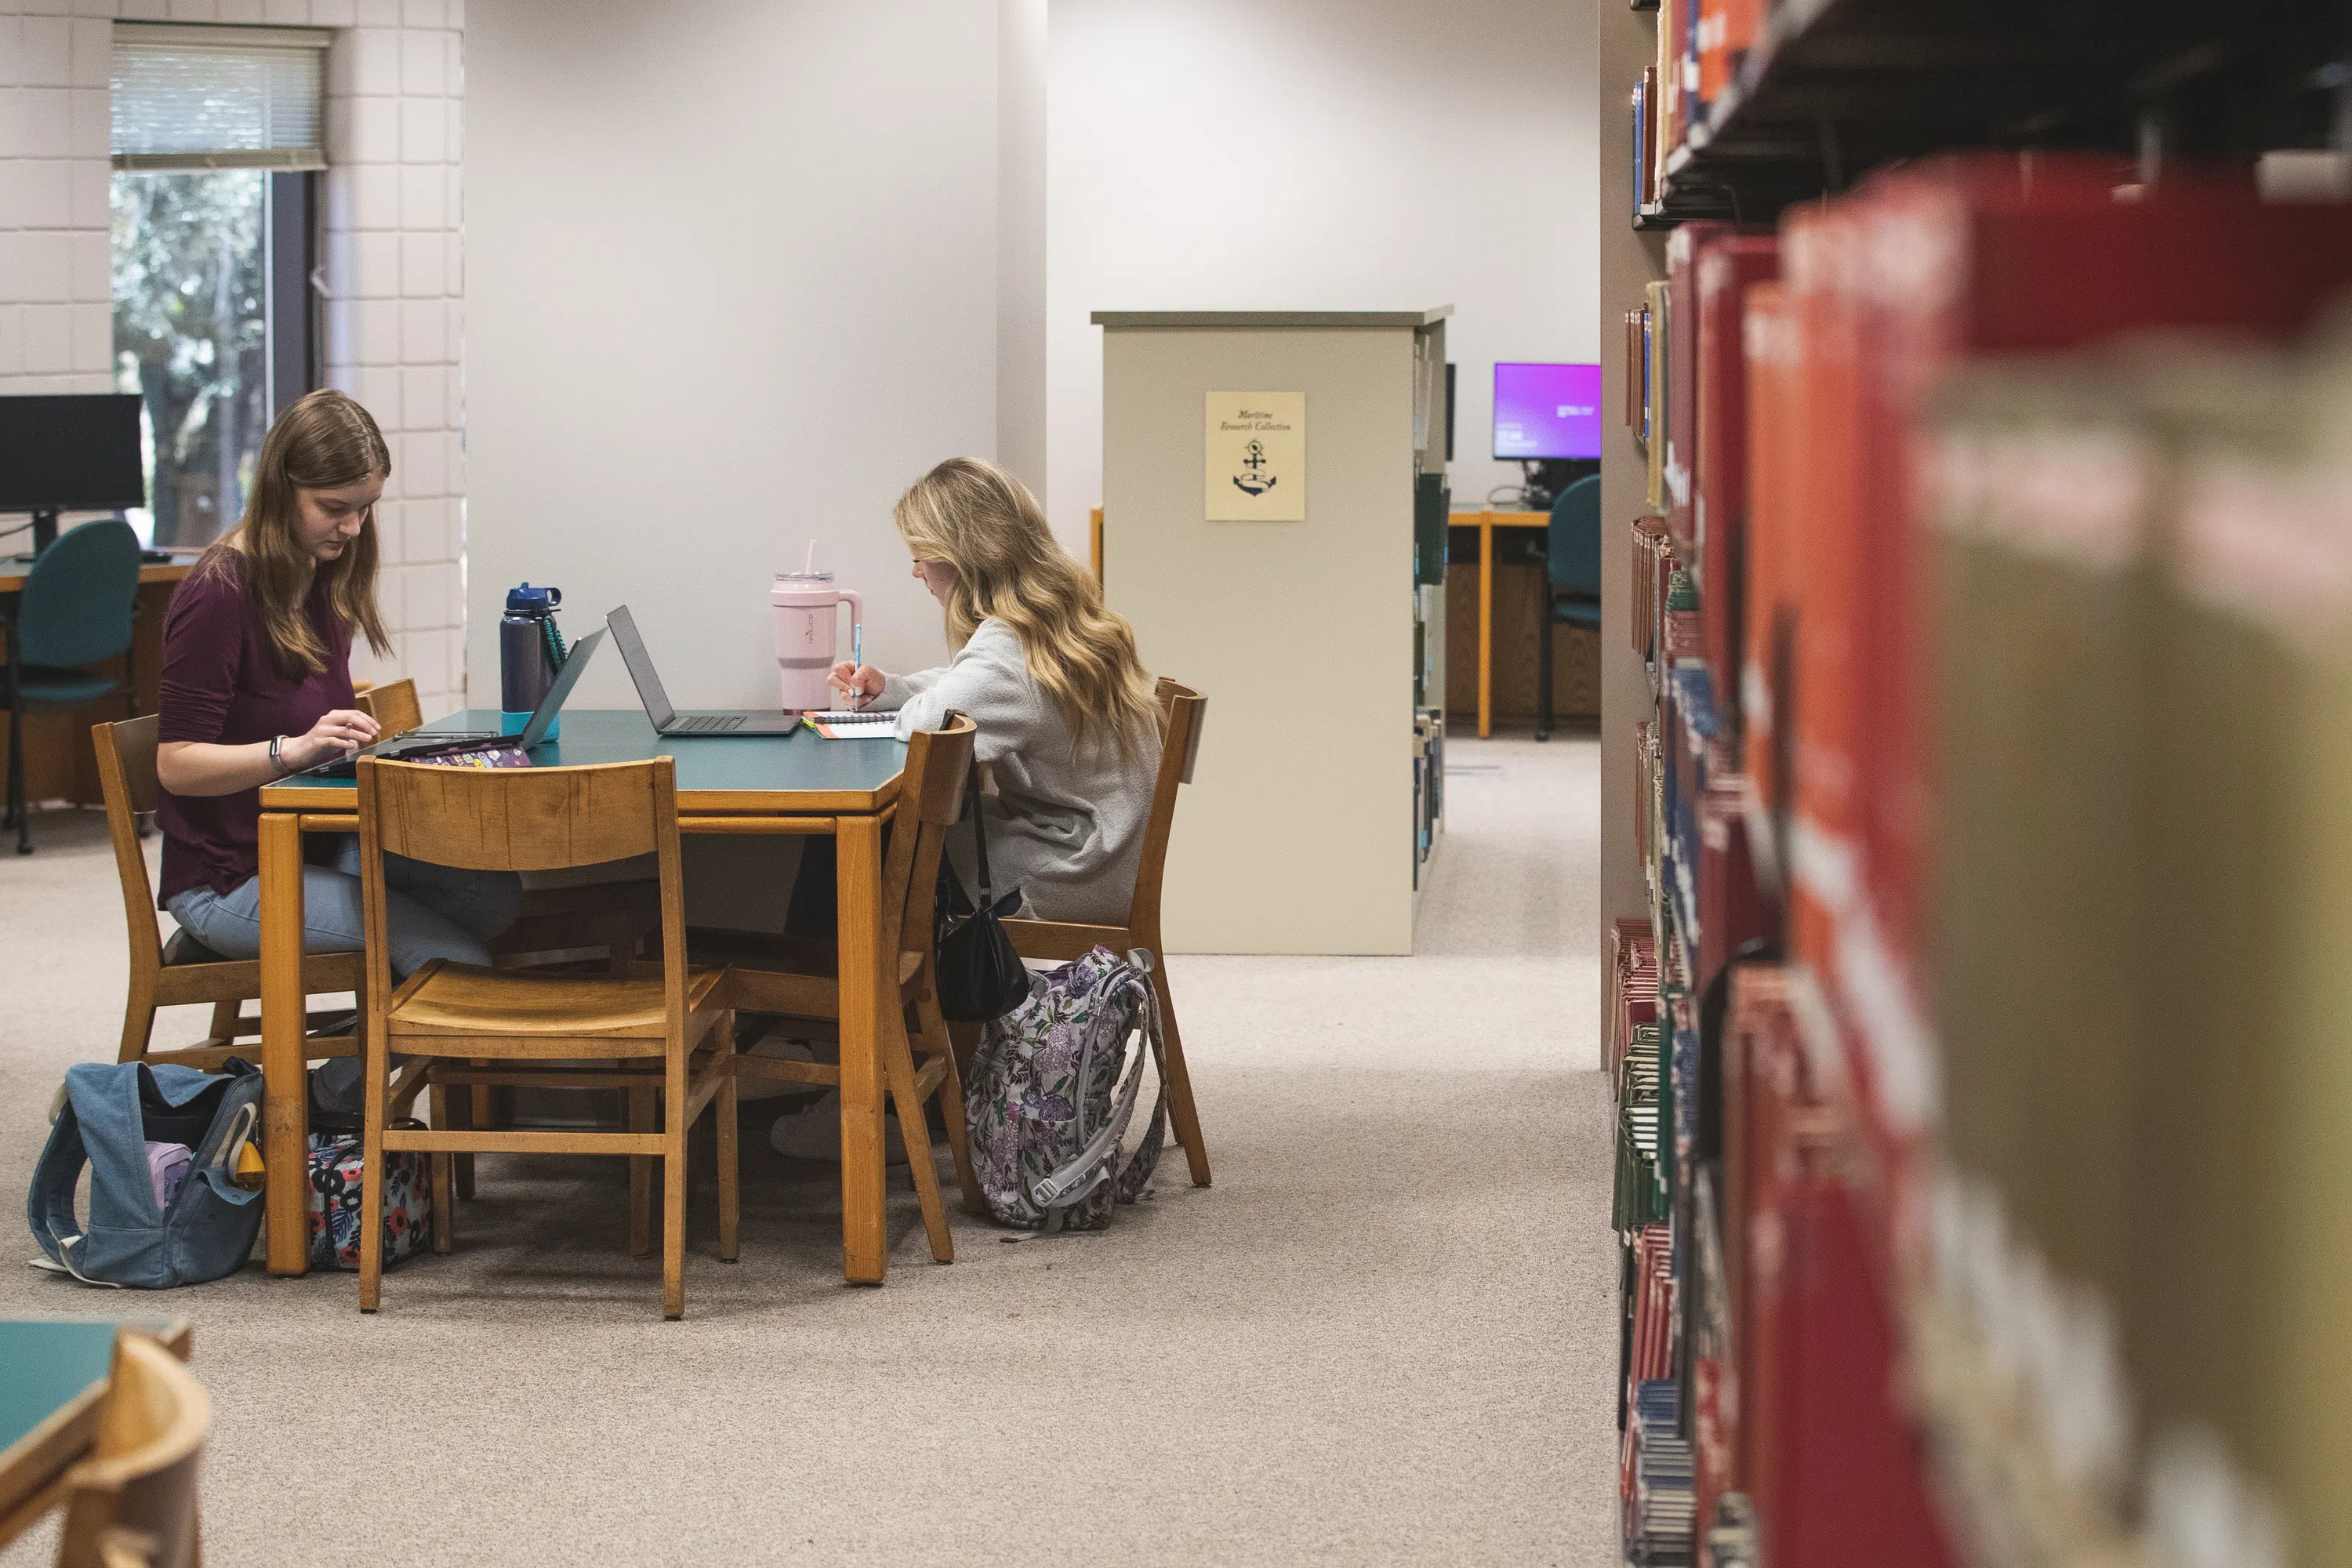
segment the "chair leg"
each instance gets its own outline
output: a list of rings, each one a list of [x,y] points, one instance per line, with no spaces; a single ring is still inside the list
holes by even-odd
[[[1536,740],[1546,742],[1551,734],[1554,723],[1553,655],[1555,617],[1550,591],[1547,584],[1539,605],[1539,651],[1538,715]]]
[[[118,1062],[131,1062],[143,1058],[149,1050],[153,1022],[158,1009],[153,1001],[152,986],[143,988],[134,972],[127,1001],[123,1029],[118,1058]]]
[[[630,1242],[632,1255],[640,1258],[651,1255],[651,1194],[655,1160],[648,1156],[629,1156],[631,1195]],[[655,1091],[648,1088],[632,1087],[626,1090],[628,1130],[635,1134],[656,1131]]]
[[[684,1242],[688,1178],[686,1112],[688,1101],[686,1053],[681,1041],[671,1040],[665,1073],[664,1151],[661,1162],[664,1205],[663,1267],[663,1316],[669,1321],[684,1317]]]
[[[971,1023],[942,1020],[942,1024],[960,1076],[968,1075],[971,1062],[982,1035],[982,1025]],[[932,1005],[936,1008],[935,996]]]
[[[489,1085],[475,1085],[469,1090],[470,1111],[467,1125],[477,1130],[491,1128],[499,1125],[494,1099],[496,1090]],[[471,1153],[457,1156],[460,1184],[459,1196],[469,1201],[475,1194],[475,1158]]]
[[[242,1002],[226,1001],[215,1004],[209,1028],[209,1045],[225,1046],[235,1043],[243,1023]]]
[[[466,1088],[462,1094],[462,1108],[452,1105],[452,1123],[478,1130],[492,1124],[488,1109],[491,1091],[488,1086],[476,1085]],[[451,1155],[455,1197],[459,1201],[473,1201],[477,1190],[477,1162],[474,1153],[463,1152]],[[471,1064],[478,1067],[489,1065],[486,1059],[477,1059]]]
[[[735,1054],[735,1017],[730,1011],[720,1018],[714,1028],[714,1047],[727,1071],[715,1099],[719,1215],[719,1257],[724,1261],[733,1263],[739,1257],[740,1213],[739,1089],[732,1060]]]
[[[359,1304],[362,1313],[378,1310],[383,1260],[383,1228],[384,1156],[383,1139],[388,1088],[388,1045],[372,1026],[362,1049],[364,1079],[363,1153]]]
[[[916,1076],[903,1019],[896,1009],[889,1009],[891,1016],[883,1020],[883,1055],[890,1100],[897,1115],[934,1260],[942,1264],[953,1262],[953,1249],[940,1196],[923,1104],[916,1092]]]
[[[12,704],[10,710],[9,756],[7,776],[8,815],[17,831],[17,854],[29,855],[33,850],[28,829],[29,814],[24,766],[21,706]]]
[[[1152,967],[1151,981],[1159,1000],[1171,1119],[1187,1156],[1192,1184],[1208,1187],[1212,1181],[1210,1165],[1202,1134],[1166,973],[1164,956]]]
[[[917,1008],[928,1053],[944,1057],[947,1066],[940,1091],[942,1117],[946,1126],[964,1207],[971,1214],[985,1215],[988,1211],[970,1156],[961,1066],[934,993],[926,991],[918,1000]]]
[[[453,1225],[452,1156],[437,1152],[430,1157],[433,1206],[432,1228],[433,1248],[437,1255],[453,1251]],[[453,1131],[452,1105],[461,1095],[453,1095],[446,1086],[434,1081],[427,1088],[431,1123],[436,1131]]]

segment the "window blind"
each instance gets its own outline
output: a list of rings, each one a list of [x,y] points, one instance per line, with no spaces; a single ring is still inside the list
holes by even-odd
[[[331,34],[321,29],[116,23],[111,66],[111,148],[113,167],[123,171],[208,168],[324,169],[321,88],[323,53]]]

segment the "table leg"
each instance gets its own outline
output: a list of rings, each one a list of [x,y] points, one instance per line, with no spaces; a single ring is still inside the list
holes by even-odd
[[[843,816],[836,820],[841,1152],[845,1278],[855,1283],[881,1284],[887,1268],[885,1209],[884,1083],[880,1046],[883,934],[880,931],[881,822],[875,816]]]
[[[1479,525],[1480,557],[1479,578],[1477,705],[1478,737],[1488,738],[1491,730],[1492,596],[1493,574],[1494,528],[1490,515],[1481,512]]]
[[[264,1098],[264,1148],[268,1270],[275,1275],[299,1275],[307,1271],[309,1249],[306,1194],[307,1096],[306,1052],[307,1001],[302,971],[304,910],[302,844],[299,817],[290,812],[264,812],[257,827],[260,889],[260,988]]]

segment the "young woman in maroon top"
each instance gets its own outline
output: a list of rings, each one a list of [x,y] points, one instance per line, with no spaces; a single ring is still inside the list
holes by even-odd
[[[159,823],[164,837],[158,900],[199,942],[225,958],[255,958],[259,952],[257,833],[259,787],[374,741],[378,726],[356,709],[348,658],[355,629],[382,655],[391,651],[374,596],[377,549],[373,509],[391,474],[388,448],[373,417],[342,393],[324,389],[299,399],[273,426],[262,444],[246,516],[207,551],[174,595],[165,621],[158,735]],[[520,900],[517,879],[386,857],[392,969],[404,976],[435,957],[488,965],[486,942],[512,923]],[[327,862],[305,867],[305,951],[356,950],[363,942],[356,840],[346,837],[323,842]]]

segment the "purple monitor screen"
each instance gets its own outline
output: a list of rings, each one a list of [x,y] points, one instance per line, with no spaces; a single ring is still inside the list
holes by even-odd
[[[1598,458],[1601,455],[1601,368],[1597,364],[1499,363],[1495,365],[1493,408],[1493,455],[1497,460],[1517,459]]]

